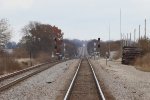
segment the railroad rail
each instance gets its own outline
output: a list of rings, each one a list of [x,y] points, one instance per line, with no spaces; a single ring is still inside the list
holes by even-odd
[[[79,63],[79,64],[73,78],[69,87],[65,95],[64,100],[105,100],[105,98],[100,86],[97,78],[93,68],[89,60],[87,59],[82,59]]]
[[[57,62],[59,61],[55,61],[53,62],[48,62],[36,65],[32,67],[30,67],[26,69],[18,71],[2,77],[0,79],[0,86],[1,84],[0,88],[0,92],[1,92],[9,88],[22,81],[30,77],[43,71],[61,62],[63,61],[61,61]],[[17,79],[16,77],[17,75]],[[24,73],[26,74],[23,74]],[[16,78],[13,78],[14,77]]]
[[[0,82],[4,80],[5,79],[7,79],[16,75],[21,74],[21,73],[26,72],[33,69],[37,68],[44,65],[49,64],[49,62],[45,63],[44,63],[32,66],[28,68],[21,70],[8,74],[1,77],[0,78]]]

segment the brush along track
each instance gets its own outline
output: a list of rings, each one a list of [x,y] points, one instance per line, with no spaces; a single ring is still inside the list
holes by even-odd
[[[43,71],[51,67],[52,66],[53,66],[61,62],[62,61],[58,62],[54,61],[56,62],[49,62],[37,65],[23,70],[16,72],[13,73],[6,76],[0,78],[0,92],[4,91],[4,90],[9,88],[14,85],[30,77]]]
[[[101,90],[99,83],[97,79],[94,71],[93,68],[90,63],[87,59],[82,59],[80,63],[76,72],[73,79],[67,92],[64,98],[64,100],[105,100],[105,98]]]

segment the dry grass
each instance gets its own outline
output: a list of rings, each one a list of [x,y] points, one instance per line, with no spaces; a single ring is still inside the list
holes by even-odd
[[[29,53],[23,48],[16,48],[15,50],[14,48],[13,57],[18,58],[28,58],[29,57]]]
[[[136,62],[135,63],[136,68],[143,71],[150,72],[150,59],[149,61],[150,57],[150,53],[147,54],[141,58],[137,58]]]
[[[42,63],[40,62],[45,62],[51,59],[51,55],[47,53],[43,52],[41,52],[37,55],[36,60],[36,61]]]
[[[122,51],[118,50],[113,57],[114,60],[117,60],[121,58],[121,52]]]
[[[20,64],[21,68],[26,68],[30,66],[31,66],[30,59],[31,58],[20,58],[15,60]],[[33,59],[31,60],[33,65],[37,64],[37,62]]]
[[[13,58],[6,56],[4,57],[0,57],[0,75],[7,73],[10,73],[21,69],[21,68],[18,62],[16,62]]]
[[[13,55],[3,54],[5,53],[0,53],[0,75],[7,73],[9,73],[20,70],[25,68],[30,67],[30,58],[29,60],[27,52],[23,50],[23,52],[21,49],[17,49]],[[40,63],[45,62],[51,59],[51,55],[47,53],[42,52],[38,54],[36,58],[32,59],[32,64],[34,65]]]

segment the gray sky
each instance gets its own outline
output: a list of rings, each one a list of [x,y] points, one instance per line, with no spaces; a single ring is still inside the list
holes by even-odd
[[[133,33],[134,29],[134,28],[138,29],[138,25],[141,24],[141,31],[143,35],[144,33],[144,20],[146,17],[147,21],[147,33],[150,33],[150,0],[0,0],[0,18],[7,18],[13,29],[13,39],[11,40],[17,41],[21,38],[22,34],[20,30],[24,26],[30,22],[28,21],[39,21],[39,22],[58,26],[65,33],[64,37],[67,38],[73,39],[74,38],[85,40],[92,39],[100,37],[104,40],[108,40],[108,30],[109,24],[110,22],[111,30],[111,39],[114,40],[119,39],[120,36],[119,23],[120,7],[122,10],[122,32],[125,33]],[[138,38],[138,34],[137,32],[137,36]]]

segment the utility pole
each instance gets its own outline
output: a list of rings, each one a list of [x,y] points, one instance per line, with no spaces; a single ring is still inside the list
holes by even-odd
[[[65,60],[65,56],[66,48],[66,44],[64,42],[64,58]]]
[[[109,59],[110,57],[110,23],[109,25]]]
[[[96,42],[94,42],[94,59],[95,61],[96,51]]]
[[[149,49],[149,44],[147,40],[147,36],[146,29],[146,18],[145,20],[145,39],[147,46],[148,51]]]
[[[127,47],[128,45],[128,32],[127,34]]]
[[[145,40],[146,38],[146,18],[145,20]]]
[[[121,51],[121,58],[122,56],[122,37],[121,26],[122,22],[121,24],[121,7],[120,9],[120,39]]]
[[[125,46],[127,46],[127,39],[126,35],[124,35],[125,39]]]
[[[122,33],[123,37],[123,47],[126,46],[125,35],[123,34]]]
[[[129,46],[131,46],[131,34],[130,32],[130,37]]]
[[[140,48],[140,41],[141,37],[140,34],[140,30],[141,26],[139,24],[139,37],[138,44]]]
[[[136,29],[134,29],[134,45],[136,41]]]
[[[31,54],[32,50],[31,52],[32,48],[31,50],[32,46],[32,37],[30,37],[29,50],[30,50],[29,54],[30,62],[30,66],[32,66],[32,58],[31,60],[32,56],[32,52]]]
[[[140,34],[140,30],[141,26],[139,24],[139,41],[141,37]]]
[[[122,45],[124,48],[124,34],[122,32]]]

